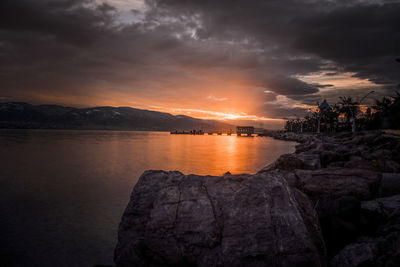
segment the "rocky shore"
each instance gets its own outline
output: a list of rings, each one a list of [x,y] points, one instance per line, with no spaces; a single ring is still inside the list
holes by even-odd
[[[253,175],[248,174],[215,176],[184,175],[180,172],[146,171],[140,178],[134,189],[120,224],[114,260],[117,266],[330,266],[400,266],[400,137],[381,133],[343,134],[332,136],[298,135],[291,133],[274,133],[275,138],[299,141],[295,154],[284,154],[273,163]]]

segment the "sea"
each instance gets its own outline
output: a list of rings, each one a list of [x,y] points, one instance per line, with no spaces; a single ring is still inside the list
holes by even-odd
[[[254,173],[275,160],[282,154],[294,152],[296,143],[277,140],[266,137],[252,137],[193,135],[174,135],[167,132],[56,130],[18,130],[2,129],[0,136],[0,266],[76,266],[113,265],[113,253],[117,240],[118,225],[131,193],[141,174],[146,170],[177,170],[185,174],[214,175],[222,175],[228,171],[233,174],[246,173]]]

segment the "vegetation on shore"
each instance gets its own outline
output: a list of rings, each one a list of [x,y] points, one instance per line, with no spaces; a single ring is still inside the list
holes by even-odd
[[[313,110],[310,110],[308,114],[302,119],[299,118],[295,119],[287,120],[285,126],[285,130],[292,132],[329,132],[352,131],[386,129],[400,129],[400,93],[396,92],[395,96],[385,96],[380,100],[376,100],[374,105],[370,107],[361,104],[362,101],[357,101],[350,97],[340,97],[338,102],[330,105],[325,101]]]

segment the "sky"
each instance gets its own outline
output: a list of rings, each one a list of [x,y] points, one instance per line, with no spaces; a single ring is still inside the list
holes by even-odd
[[[393,95],[400,80],[400,65],[394,60],[400,57],[400,1],[368,0],[274,0],[265,1],[249,0],[67,0],[0,0],[0,101],[23,101],[35,104],[57,104],[79,107],[104,106],[127,106],[209,119],[218,119],[241,125],[249,124],[266,128],[281,127],[283,118],[302,116],[313,106],[325,99],[330,103],[338,102],[338,96],[351,96],[358,100],[372,90],[376,91],[363,101],[367,104],[384,95]]]

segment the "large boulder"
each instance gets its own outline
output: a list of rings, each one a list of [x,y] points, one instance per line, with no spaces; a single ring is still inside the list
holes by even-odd
[[[309,196],[312,197],[316,197],[324,195],[335,196],[354,196],[360,199],[369,199],[376,195],[380,180],[380,174],[372,171],[360,169],[354,169],[342,168],[336,167],[338,168],[327,168],[316,170],[296,170],[295,173],[298,179],[298,188]]]
[[[325,248],[321,234],[317,215],[307,197],[299,191],[289,187],[282,175],[263,172],[253,175],[226,175],[221,177],[209,176],[184,175],[178,172],[147,171],[140,178],[132,193],[131,198],[120,223],[118,235],[118,243],[114,253],[117,266],[285,266],[325,266]]]

